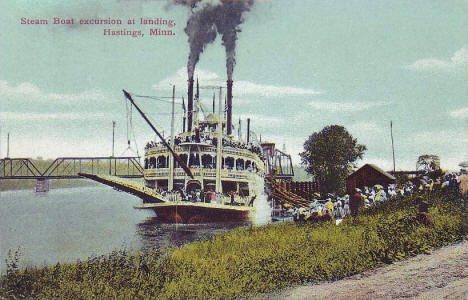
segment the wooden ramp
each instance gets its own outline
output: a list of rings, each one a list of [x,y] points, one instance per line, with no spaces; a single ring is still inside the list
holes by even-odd
[[[281,183],[271,176],[266,178],[268,184],[270,185],[271,192],[270,194],[274,199],[282,204],[285,208],[302,207],[308,207],[311,201],[304,198],[294,193],[289,191],[286,187],[282,186]]]
[[[126,192],[134,195],[139,197],[139,198],[143,199],[144,203],[162,203],[166,201],[162,195],[156,191],[136,182],[132,182],[131,180],[125,180],[118,177],[110,176],[96,175],[85,173],[78,173],[79,176],[87,178],[92,180],[112,187],[118,190]]]

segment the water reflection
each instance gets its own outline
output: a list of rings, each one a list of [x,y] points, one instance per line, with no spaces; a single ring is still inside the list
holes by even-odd
[[[178,246],[195,241],[208,239],[218,232],[224,232],[238,227],[247,226],[251,226],[252,222],[247,221],[243,222],[229,222],[221,223],[199,224],[169,224],[160,222],[157,217],[152,217],[145,220],[144,222],[137,224],[137,233],[140,237],[143,248],[147,250],[168,247]]]

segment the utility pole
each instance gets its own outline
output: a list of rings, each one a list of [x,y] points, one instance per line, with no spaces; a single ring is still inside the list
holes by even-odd
[[[219,93],[218,114],[217,137],[217,143],[216,166],[216,185],[215,190],[217,194],[222,193],[221,171],[222,171],[221,167],[223,158],[222,157],[223,130],[222,127],[223,122],[222,107],[222,89],[220,86]]]
[[[6,157],[9,158],[10,141],[10,134],[8,131],[7,138],[7,153]]]
[[[172,149],[174,149],[174,144],[175,146],[174,139],[174,120],[175,100],[175,85],[173,85],[172,101],[171,112],[171,139],[170,144]],[[169,175],[168,190],[171,191],[173,190],[174,176],[174,158],[171,154],[171,156],[169,156]]]
[[[112,135],[112,157],[116,156],[115,155],[115,128],[116,122],[114,121],[112,121],[112,128],[113,126]]]
[[[393,136],[392,121],[390,121],[391,137],[392,147],[393,163],[393,172],[397,171],[396,170],[395,165],[395,160],[394,143]]]
[[[238,137],[239,141],[242,141],[242,137],[241,124],[241,119],[239,118],[238,133]]]

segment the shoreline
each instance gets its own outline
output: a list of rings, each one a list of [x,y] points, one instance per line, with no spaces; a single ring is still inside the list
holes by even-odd
[[[8,179],[6,180],[0,180],[0,192],[28,191],[35,191],[35,179],[27,179],[23,180],[15,179]],[[49,183],[50,190],[63,189],[73,188],[88,187],[97,187],[101,185],[85,179],[73,179],[74,182],[67,182],[71,179],[51,179]],[[55,181],[67,181],[65,182],[53,182]],[[9,184],[10,181],[14,184]]]

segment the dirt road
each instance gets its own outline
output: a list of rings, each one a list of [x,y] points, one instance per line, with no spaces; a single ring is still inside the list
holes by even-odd
[[[429,255],[420,255],[413,258],[337,281],[292,288],[279,293],[271,294],[258,298],[262,299],[337,299],[400,299],[404,298],[419,299],[468,299],[468,240],[454,245],[435,250]]]

